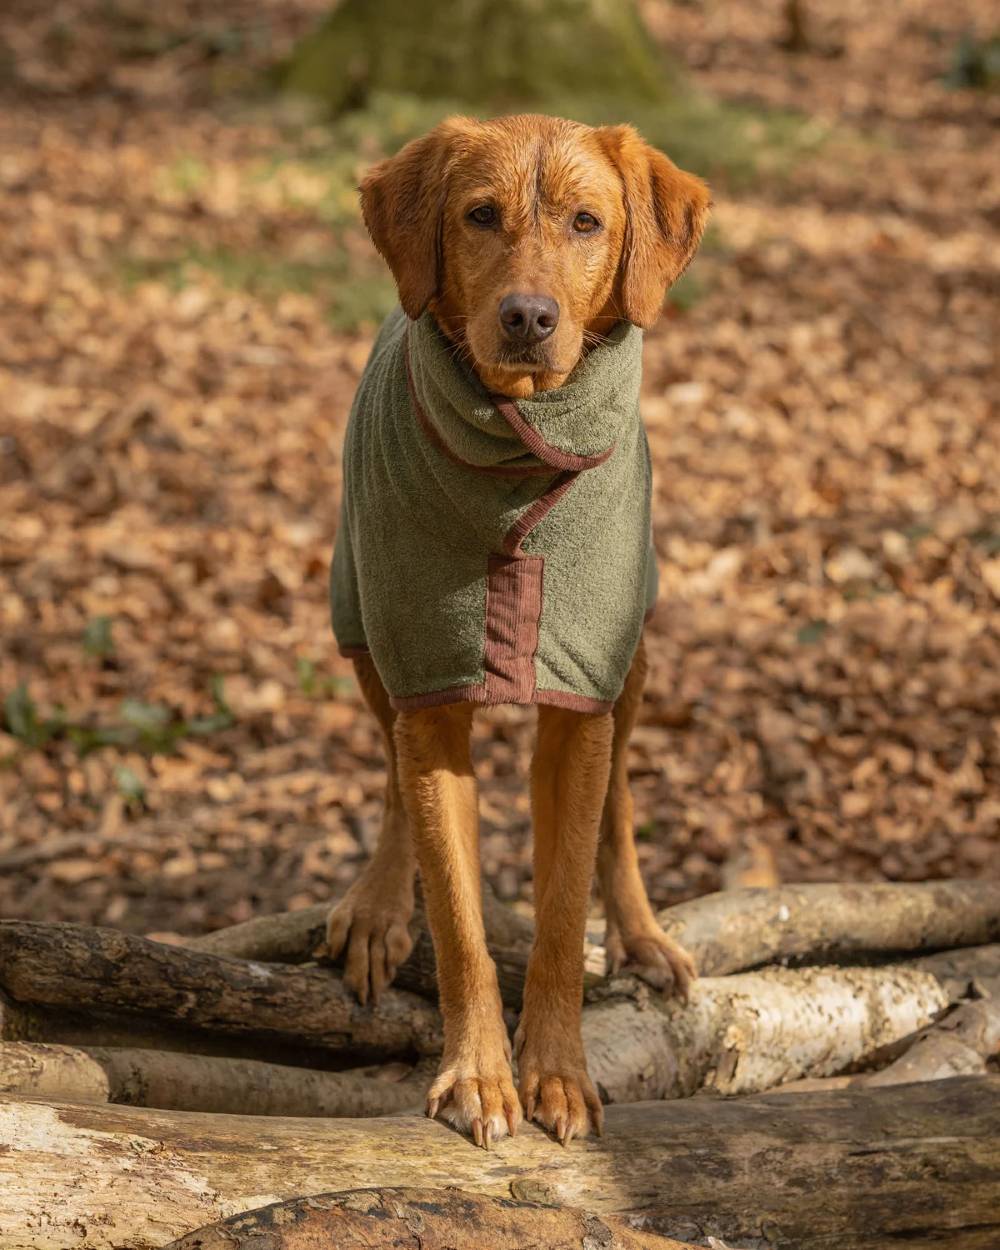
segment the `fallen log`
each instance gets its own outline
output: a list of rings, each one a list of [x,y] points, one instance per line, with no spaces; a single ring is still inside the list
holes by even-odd
[[[190,949],[251,960],[301,963],[324,957],[327,914],[332,904],[321,904],[300,910],[264,916],[187,940],[185,944]],[[483,889],[484,924],[490,949],[496,968],[503,1004],[520,1009],[526,969],[534,934],[533,922],[497,900],[491,890]],[[437,1001],[436,960],[419,892],[410,929],[414,939],[413,951],[396,973],[395,986]],[[590,981],[598,980],[604,969],[603,951],[592,951],[589,963]]]
[[[943,1079],[957,1075],[987,1072],[987,1062],[1000,1053],[1000,1001],[987,1000],[962,1003],[929,1026],[876,1054],[873,1058],[879,1069],[862,1075],[855,1080],[868,1086]],[[887,1067],[880,1065],[888,1059]]]
[[[979,1076],[907,1086],[802,1094],[795,1098],[694,1099],[608,1108],[604,1138],[579,1140],[563,1150],[533,1126],[485,1153],[440,1123],[416,1116],[330,1121],[210,1115],[93,1104],[68,1105],[0,1098],[0,1244],[7,1250],[150,1250],[197,1227],[266,1204],[308,1194],[363,1187],[453,1186],[475,1194],[526,1199],[643,1219],[643,1228],[685,1241],[705,1242],[712,1235],[732,1245],[782,1250],[880,1250],[889,1244],[962,1250],[993,1250],[1000,1242],[1000,1076]]]
[[[954,1001],[965,998],[991,998],[1000,1001],[1000,943],[973,948],[943,951],[909,961],[909,965],[917,970],[928,972],[937,979],[948,996]]]
[[[525,1246],[566,1250],[696,1250],[688,1244],[629,1227],[627,1220],[613,1216],[599,1217],[574,1210],[507,1198],[500,1200],[447,1189],[368,1188],[333,1194],[322,1194],[271,1205],[199,1229],[167,1245],[163,1250],[262,1250],[319,1250],[324,1246],[340,1250],[391,1250],[410,1245],[422,1250],[453,1250],[457,1244],[473,1244],[491,1250],[524,1250]]]
[[[929,1026],[873,1052],[868,1061],[876,1070],[856,1074],[795,1080],[768,1091],[775,1094],[809,1092],[816,1090],[911,1083],[947,1079],[960,1075],[990,1072],[989,1061],[1000,1055],[1000,1003],[990,1000],[961,1003]]]
[[[611,982],[598,999],[592,998],[583,1012],[583,1037],[590,1073],[604,1102],[616,1103],[688,1096],[702,1088],[728,1095],[759,1092],[801,1077],[825,1077],[868,1062],[873,1053],[929,1023],[948,1006],[948,999],[935,977],[899,964],[876,968],[772,968],[720,978],[702,978],[693,985],[687,1004],[665,999],[635,981]]]
[[[244,1059],[181,1054],[152,1050],[95,1047],[83,1048],[42,1043],[0,1042],[0,1092],[60,1101],[108,1102],[165,1109],[259,1115],[361,1117],[420,1110],[433,1074],[424,1067],[403,1081],[387,1081],[349,1071],[334,1073]]]
[[[720,976],[786,960],[821,962],[861,955],[882,957],[979,945],[1000,941],[1000,883],[950,880],[922,883],[824,884],[790,885],[772,889],[744,888],[721,891],[666,909],[659,914],[660,924],[692,954],[701,976]],[[322,950],[328,904],[262,917],[188,940],[190,948],[248,959],[303,962]],[[484,891],[484,921],[488,944],[497,964],[503,1002],[519,1008],[533,932],[532,922],[498,901],[490,891]],[[397,973],[398,986],[436,999],[435,966],[423,913],[418,903],[411,928],[416,938],[414,951]],[[604,951],[590,944],[584,951],[589,985],[599,979],[604,970]]]
[[[280,1043],[306,1043],[364,1057],[393,1057],[412,1051],[422,1054],[439,1052],[441,1037],[437,1011],[422,998],[394,989],[384,993],[377,1010],[361,1007],[352,993],[328,970],[277,965],[230,959],[167,945],[108,929],[72,924],[0,921],[0,987],[17,1002],[77,1010],[83,1005],[219,1032],[270,1038]]]
[[[103,1010],[81,1001],[75,1009],[42,1006],[16,1002],[0,990],[0,1041],[42,1041],[77,1047],[103,1047],[138,1048],[178,1053],[254,1059],[321,1070],[342,1069],[348,1064],[338,1051],[300,1042],[279,1042],[272,1036],[218,1032],[145,1017],[123,1011]]]
[[[687,1005],[664,999],[630,977],[617,979],[594,990],[583,1014],[584,1038],[593,1077],[606,1101],[617,1102],[689,1095],[704,1086],[726,1093],[752,1092],[803,1077],[826,1076],[867,1061],[873,1052],[928,1024],[953,1001],[931,973],[897,964],[873,968],[778,968],[697,982]],[[441,1042],[436,1010],[419,997],[389,990],[377,1008],[361,1008],[330,970],[261,964],[195,952],[105,930],[69,925],[0,922],[0,985],[21,1002],[40,1004],[42,1009],[117,1009],[120,1018],[205,1030],[207,1037],[228,1036],[323,1048],[346,1065],[360,1057],[401,1057],[433,1053]],[[36,1035],[33,1040],[71,1040]]]
[[[665,930],[691,952],[701,975],[719,976],[790,959],[820,961],[861,955],[914,953],[973,946],[1000,941],[1000,883],[961,880],[916,883],[826,884],[785,885],[776,889],[729,889],[660,911],[658,918]]]

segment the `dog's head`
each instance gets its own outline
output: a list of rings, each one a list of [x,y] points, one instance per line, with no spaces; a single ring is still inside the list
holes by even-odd
[[[395,277],[403,310],[414,320],[430,307],[445,333],[467,351],[481,380],[490,390],[520,398],[562,384],[587,346],[622,319],[647,327],[658,317],[666,290],[689,263],[703,232],[711,199],[703,181],[681,170],[627,126],[593,128],[562,119],[525,115],[483,123],[453,117],[369,171],[361,186],[362,209],[368,230]]]

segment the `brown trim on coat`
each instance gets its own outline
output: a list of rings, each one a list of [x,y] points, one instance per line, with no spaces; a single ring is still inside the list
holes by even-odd
[[[523,417],[514,401],[501,395],[491,394],[490,399],[521,442],[538,458],[555,469],[580,471],[599,466],[611,456],[615,447],[614,442],[604,451],[591,456],[583,456],[565,452],[547,443],[537,429]]]
[[[459,703],[469,703],[481,706],[495,705],[499,702],[513,702],[508,699],[492,699],[487,695],[485,685],[481,684],[456,686],[444,690],[416,696],[390,697],[389,702],[393,709],[399,711],[410,711]],[[603,701],[556,690],[536,690],[530,698],[517,701],[521,706],[544,705],[564,708],[586,714],[599,715],[611,712],[614,706],[614,701]]]
[[[505,553],[511,556],[521,555],[521,545],[532,531],[571,487],[579,475],[577,471],[565,471],[555,478],[546,491],[525,510],[504,536],[502,546]]]
[[[365,644],[350,644],[338,645],[338,654],[345,658],[358,658],[370,654],[370,648]]]
[[[534,699],[535,703],[564,708],[582,713],[597,714],[605,714],[613,710],[614,702],[610,700],[606,701],[594,699],[567,692],[555,690],[538,690]]]
[[[539,556],[508,555],[491,555],[488,559],[487,586],[485,611],[484,684],[489,702],[532,702],[536,684],[534,661],[539,639],[539,627],[542,609],[544,558]]]
[[[406,696],[389,696],[389,703],[394,710],[401,711],[417,710],[461,702],[476,704],[486,704],[484,683],[470,685],[458,685],[441,690],[418,695]]]
[[[434,447],[453,463],[472,471],[501,477],[520,478],[531,476],[550,476],[554,470],[547,464],[528,466],[482,466],[466,461],[452,450],[431,420],[417,397],[409,360],[409,339],[407,335],[405,358],[407,381],[410,400],[422,431]]]

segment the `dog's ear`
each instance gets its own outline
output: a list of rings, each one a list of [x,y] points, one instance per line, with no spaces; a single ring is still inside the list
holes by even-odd
[[[377,249],[386,261],[396,282],[401,306],[411,319],[418,319],[438,290],[441,274],[442,218],[446,191],[448,162],[454,140],[461,131],[460,119],[449,119],[424,136],[409,143],[396,155],[375,165],[367,174],[360,185],[361,206],[365,224]]]
[[[687,267],[702,237],[711,203],[709,188],[701,179],[678,168],[665,155],[648,145],[630,125],[603,127],[597,132],[605,151],[622,178],[626,213],[626,229],[618,279],[618,301],[623,317],[641,328],[652,325],[661,311],[665,292]]]

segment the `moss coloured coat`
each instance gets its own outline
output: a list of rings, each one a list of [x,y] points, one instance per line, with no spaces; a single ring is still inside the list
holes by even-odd
[[[352,407],[344,448],[344,494],[331,581],[334,631],[343,654],[369,650],[395,708],[411,708],[451,702],[553,704],[594,712],[607,710],[620,693],[656,588],[656,566],[650,540],[650,458],[638,407],[642,332],[623,322],[586,357],[562,387],[518,402],[488,394],[457,356],[429,314],[412,323],[398,309],[383,323]]]

